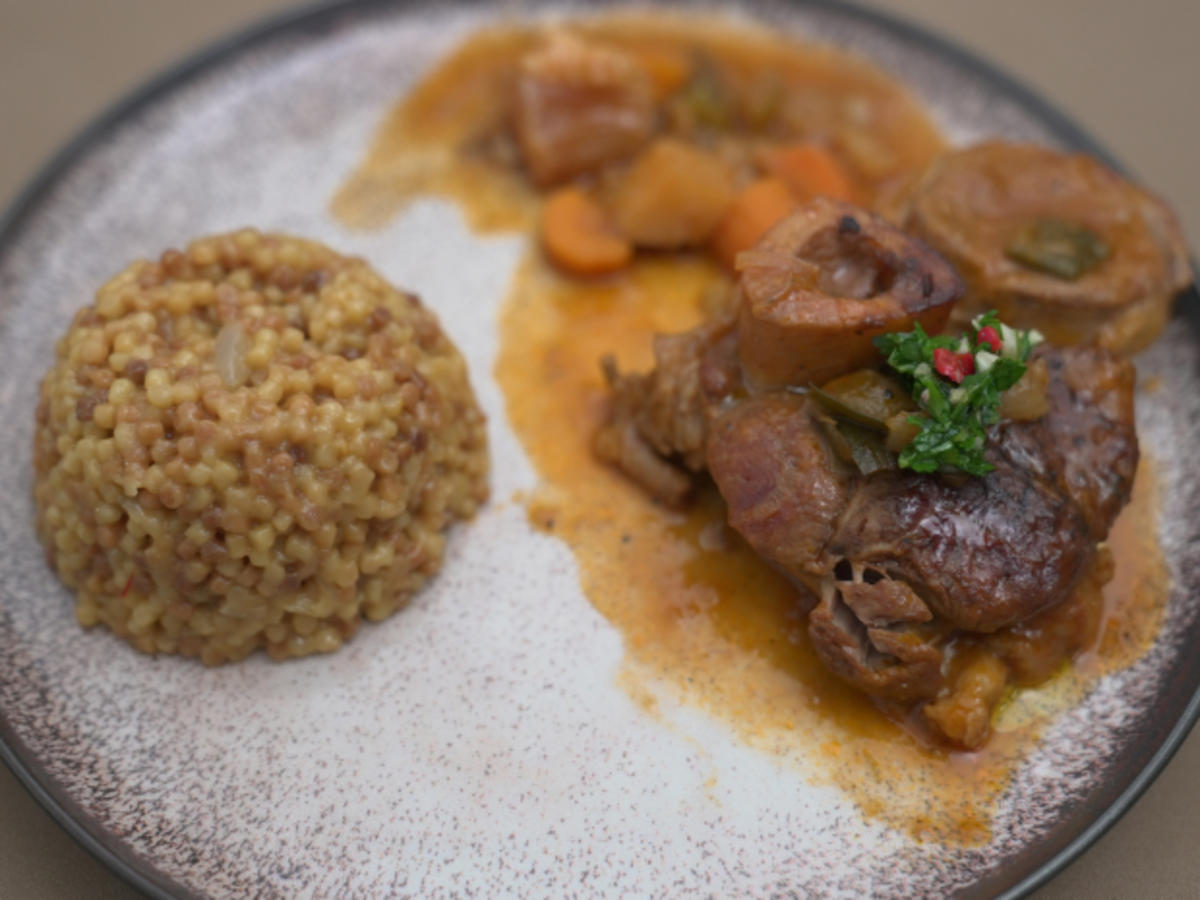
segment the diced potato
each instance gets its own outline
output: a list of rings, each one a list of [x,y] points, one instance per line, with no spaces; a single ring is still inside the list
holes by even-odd
[[[734,198],[734,180],[728,166],[712,153],[674,139],[660,138],[638,156],[630,169],[613,187],[610,194],[610,209],[618,230],[638,246],[661,249],[669,249],[703,245],[718,226]]]
[[[631,56],[618,50],[584,40],[567,32],[554,32],[545,46],[529,53],[521,60],[516,89],[514,130],[527,168],[533,180],[541,186],[557,183],[633,154],[649,139],[654,127],[654,92],[650,76]]]

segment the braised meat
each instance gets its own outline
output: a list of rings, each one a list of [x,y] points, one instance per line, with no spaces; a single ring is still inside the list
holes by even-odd
[[[744,536],[755,551],[810,585],[826,571],[823,553],[851,494],[851,474],[837,463],[811,417],[808,398],[791,392],[777,390],[735,402],[716,419],[708,435],[706,456],[709,470],[729,508],[729,524]]]
[[[739,352],[748,379],[760,387],[815,384],[872,363],[878,358],[871,340],[884,332],[910,330],[917,321],[931,334],[941,330],[963,288],[960,279],[936,252],[870,213],[839,201],[818,196],[774,227],[754,248],[737,257],[742,295],[738,325]]]
[[[1092,157],[1030,145],[992,141],[943,154],[912,186],[903,202],[884,201],[901,225],[933,246],[960,272],[967,284],[967,296],[954,312],[957,325],[986,310],[997,309],[1003,320],[1017,327],[1040,329],[1054,344],[1095,342],[1128,355],[1148,345],[1164,327],[1173,297],[1192,281],[1186,245],[1177,222],[1166,204],[1125,180]]]
[[[1106,352],[1089,348],[1039,350],[1051,373],[1048,414],[1035,422],[1008,422],[992,429],[991,474],[961,481],[897,470],[862,477],[837,461],[827,449],[809,398],[789,392],[768,392],[728,406],[709,431],[707,457],[710,474],[729,506],[729,521],[760,555],[809,588],[819,598],[808,625],[817,652],[831,669],[868,693],[895,700],[932,699],[942,687],[942,645],[952,632],[991,632],[1020,622],[1063,601],[1089,569],[1096,547],[1129,495],[1138,452],[1132,414],[1132,367]]]
[[[957,296],[958,279],[933,252],[896,239],[892,228],[840,204],[822,200],[781,224],[742,259],[740,313],[655,342],[656,369],[647,374],[620,374],[609,360],[605,369],[612,391],[612,417],[596,436],[595,449],[668,504],[686,501],[694,474],[706,470],[728,506],[728,522],[760,556],[804,588],[812,646],[826,666],[846,681],[888,704],[923,705],[928,723],[949,740],[972,747],[987,737],[990,712],[1010,678],[1030,669],[1027,660],[1009,660],[1015,630],[1042,619],[1071,599],[1078,585],[1097,574],[1097,546],[1128,499],[1138,458],[1133,405],[1133,366],[1104,348],[1039,346],[1029,358],[1025,376],[997,402],[1001,421],[987,429],[982,476],[902,470],[881,446],[869,465],[846,448],[844,425],[863,427],[909,419],[908,392],[876,371],[855,371],[811,391],[805,378],[835,370],[838,359],[876,362],[857,347],[864,329],[908,329],[931,309],[935,324],[945,318],[944,303],[921,311],[923,301]],[[840,398],[880,409],[839,425],[830,416]],[[865,313],[862,297],[876,297],[887,312]],[[992,328],[992,364],[1006,339]],[[1073,641],[1058,641],[1050,650],[1066,654]]]
[[[741,377],[736,358],[732,318],[722,318],[681,334],[656,336],[654,343],[655,367],[650,373],[620,373],[610,356],[601,362],[612,394],[608,420],[594,435],[592,447],[598,457],[616,466],[661,502],[676,507],[687,499],[693,485],[691,474],[706,469],[706,437],[715,404],[741,390]]]
[[[988,476],[958,485],[910,473],[885,473],[864,482],[851,500],[827,552],[870,564],[880,571],[923,586],[922,595],[938,615],[960,629],[986,633],[1021,621],[1061,600],[1081,576],[1095,542],[1102,541],[1130,493],[1138,459],[1133,404],[1133,367],[1105,352],[1087,348],[1057,349],[1044,345],[1034,354],[1048,366],[1047,413],[1036,420],[1001,424],[992,430],[988,460],[997,468]]]
[[[658,501],[668,506],[681,506],[691,493],[693,482],[688,472],[659,454],[637,427],[638,407],[632,399],[637,396],[626,390],[615,393],[609,421],[593,435],[592,450],[597,457],[617,467]],[[606,369],[612,383],[617,384],[619,376],[610,364]]]
[[[906,472],[881,473],[863,481],[853,495],[825,552],[830,563],[844,558],[915,586],[933,611],[958,629],[987,633],[1027,617],[1063,599],[1081,575],[1094,545],[1080,509],[1055,484],[993,456],[994,472],[957,484],[941,478]]]
[[[1133,368],[1109,353],[1092,348],[1039,348],[1035,356],[1048,368],[1047,415],[1032,421],[1004,423],[993,428],[988,459],[996,469],[986,476],[961,481],[895,470],[862,477],[835,457],[816,419],[820,413],[808,396],[790,391],[747,393],[737,386],[729,326],[725,324],[656,340],[657,368],[647,376],[611,373],[615,416],[597,436],[596,452],[618,465],[659,499],[671,504],[683,503],[692,488],[691,473],[707,468],[728,506],[728,520],[756,552],[796,580],[817,599],[808,626],[818,655],[839,675],[872,695],[903,701],[934,698],[942,687],[943,644],[955,632],[987,633],[1012,626],[1062,602],[1089,570],[1096,546],[1129,496],[1138,453],[1133,421]]]
[[[648,374],[619,373],[612,359],[603,363],[612,398],[609,419],[592,441],[596,455],[621,469],[661,501],[673,505],[684,501],[689,493],[685,473],[702,471],[706,464],[706,434],[717,411],[735,394],[784,385],[806,386],[879,360],[870,338],[882,332],[910,328],[916,321],[935,331],[942,327],[962,283],[935,253],[862,209],[818,196],[771,230],[753,251],[742,253],[736,319],[725,314],[685,334],[655,337],[655,368]],[[670,473],[644,456],[648,449],[673,468]]]
[[[844,680],[873,696],[900,702],[910,702],[935,697],[942,686],[944,655],[942,646],[945,629],[926,627],[933,617],[929,610],[908,586],[901,582],[884,579],[869,582],[861,580],[861,568],[849,580],[836,584],[829,578],[821,584],[819,602],[809,615],[809,633],[818,654],[826,666]]]
[[[609,162],[630,156],[650,138],[655,124],[655,107],[651,81],[647,73],[626,52],[588,41],[566,31],[554,31],[546,45],[527,54],[519,65],[514,112],[514,131],[526,167],[536,183],[546,185],[560,182]]]
[[[997,428],[994,438],[995,449],[1015,465],[1051,481],[1079,507],[1094,542],[1104,539],[1113,520],[1128,498],[1139,457],[1134,423],[1134,368],[1108,354],[1075,350],[1055,352],[1041,347],[1034,354],[1033,361],[1044,360],[1050,375],[1046,388],[1047,415],[1035,421]]]

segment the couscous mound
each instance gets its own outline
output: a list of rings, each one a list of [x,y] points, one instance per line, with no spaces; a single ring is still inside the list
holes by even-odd
[[[168,251],[156,262],[137,262],[99,289],[93,304],[77,313],[41,386],[35,441],[37,527],[52,566],[77,594],[77,617],[86,626],[102,623],[146,653],[181,653],[214,664],[239,659],[262,647],[276,659],[338,649],[365,618],[378,622],[400,608],[441,565],[447,527],[472,515],[487,496],[486,422],[471,389],[464,360],[418,297],[395,289],[365,263],[306,240],[246,230],[196,241],[184,251]]]

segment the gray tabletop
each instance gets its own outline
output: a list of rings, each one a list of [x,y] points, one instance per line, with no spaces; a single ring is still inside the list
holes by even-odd
[[[902,16],[953,39],[1013,73],[1061,107],[1101,141],[1145,183],[1168,198],[1178,212],[1195,250],[1200,240],[1200,182],[1194,162],[1200,141],[1200,59],[1195,40],[1200,31],[1200,4],[1185,0],[1143,0],[1134,4],[1112,0],[1007,0],[1003,3],[965,3],[954,0],[873,0],[865,3]],[[55,150],[93,116],[149,76],[214,39],[293,4],[279,0],[206,0],[202,4],[153,0],[40,0],[36,3],[0,0],[0,113],[6,123],[0,143],[0,204],[7,204]],[[1127,815],[1085,855],[1034,896],[1040,900],[1137,896],[1148,899],[1200,896],[1200,855],[1195,848],[1200,816],[1200,735],[1193,734],[1161,777]],[[73,842],[0,765],[0,898],[131,898],[139,895]]]

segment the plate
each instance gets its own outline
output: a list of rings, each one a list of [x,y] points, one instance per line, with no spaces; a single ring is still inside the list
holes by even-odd
[[[1200,525],[1190,521],[1200,477],[1185,454],[1198,416],[1196,302],[1191,296],[1139,369],[1163,384],[1140,404],[1139,430],[1156,452],[1163,491],[1161,535],[1176,584],[1160,641],[1137,665],[1108,679],[1054,726],[1017,775],[998,812],[991,844],[970,850],[921,845],[862,819],[845,800],[740,744],[718,725],[685,708],[670,725],[647,716],[614,681],[622,653],[619,638],[580,595],[568,551],[529,529],[513,495],[536,481],[504,419],[502,398],[489,376],[496,347],[494,320],[477,312],[480,296],[498,304],[521,246],[515,238],[478,240],[447,205],[424,202],[384,231],[346,232],[326,214],[328,198],[362,152],[385,108],[423,69],[498,11],[483,5],[360,2],[320,7],[251,31],[140,92],[82,137],[27,191],[0,227],[0,408],[10,426],[0,438],[0,535],[7,552],[0,574],[0,753],[69,832],[152,896],[626,892],[634,893],[913,895],[956,891],[984,896],[1029,890],[1079,852],[1134,800],[1186,735],[1200,708],[1197,600]],[[470,360],[480,398],[492,418],[495,504],[455,535],[444,575],[403,614],[363,632],[338,655],[278,666],[261,659],[213,671],[183,660],[138,657],[105,632],[77,629],[67,594],[46,569],[30,525],[29,471],[35,379],[74,310],[126,260],[246,223],[304,233],[368,258],[396,283],[418,287]],[[754,17],[861,52],[914,86],[955,141],[995,133],[1099,151],[1085,135],[1037,98],[955,48],[875,14],[836,5],[756,2],[743,6]]]

